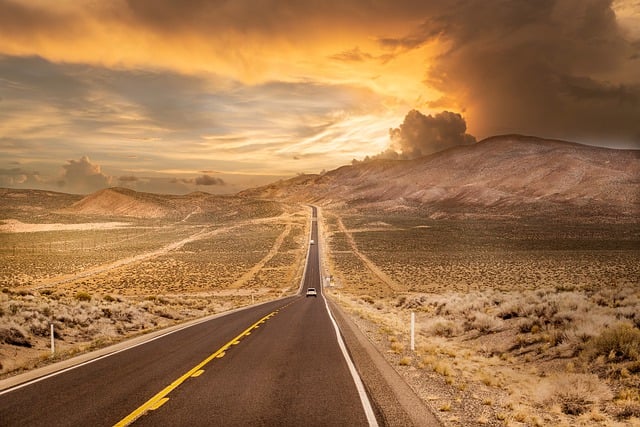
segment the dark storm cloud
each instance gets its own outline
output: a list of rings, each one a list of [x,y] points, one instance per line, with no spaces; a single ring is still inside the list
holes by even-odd
[[[132,175],[128,176],[120,176],[117,180],[123,183],[129,183],[136,182],[140,180],[138,177]]]
[[[592,100],[604,102],[613,102],[623,106],[628,105],[633,107],[637,107],[640,100],[640,84],[634,85],[610,84],[606,82],[600,82],[588,77],[562,76],[561,88],[562,86],[566,94],[580,100]]]
[[[23,36],[25,29],[43,35],[49,32],[64,31],[69,32],[70,28],[73,28],[73,17],[59,14],[55,14],[49,11],[44,11],[40,9],[8,0],[0,0],[0,34]]]
[[[225,181],[223,179],[205,174],[195,178],[195,180],[194,181],[196,185],[206,186],[221,185],[225,185]]]
[[[315,28],[313,23],[318,23],[325,30],[327,25],[333,25],[346,23],[377,26],[392,20],[404,20],[433,9],[432,3],[421,0],[399,0],[392,2],[364,0],[328,0],[320,2],[269,0],[257,2],[253,0],[188,0],[179,2],[171,0],[127,0],[128,8],[132,16],[137,22],[162,31],[202,31],[213,33],[230,28],[242,32],[288,33],[296,29],[311,31]]]
[[[466,145],[476,141],[474,137],[466,133],[466,123],[460,114],[444,111],[435,115],[425,115],[416,110],[412,110],[406,116],[402,124],[397,128],[389,130],[393,147],[401,152],[404,158],[415,158],[430,154],[460,145]],[[382,156],[389,159],[392,153],[388,152]]]
[[[429,68],[425,82],[457,101],[459,109],[468,109],[475,129],[484,136],[498,133],[517,132],[576,139],[581,138],[593,140],[611,138],[639,144],[640,124],[639,86],[640,62],[632,59],[638,54],[637,41],[626,39],[618,26],[610,0],[576,0],[512,1],[489,0],[456,3],[456,8],[444,1],[442,7],[404,37],[379,39],[380,44],[400,54],[434,40],[448,43],[448,47]]]
[[[200,176],[195,178],[172,178],[169,182],[173,184],[179,184],[177,183],[186,184],[194,184],[200,186],[223,186],[227,183],[221,178],[210,176],[212,175],[204,174]]]

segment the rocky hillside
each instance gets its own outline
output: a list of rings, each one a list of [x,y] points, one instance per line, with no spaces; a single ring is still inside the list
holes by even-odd
[[[478,143],[447,150],[420,159],[400,161],[378,160],[353,164],[321,175],[306,175],[241,193],[245,196],[313,202],[323,205],[382,210],[388,212],[410,211],[435,217],[450,216],[489,216],[556,215],[636,218],[640,217],[640,150],[617,150],[587,146],[569,142],[514,135],[491,137]]]

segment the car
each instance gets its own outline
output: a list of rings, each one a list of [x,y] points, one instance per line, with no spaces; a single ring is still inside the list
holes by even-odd
[[[313,297],[317,297],[317,292],[315,288],[308,288],[306,292],[306,297],[313,296]]]

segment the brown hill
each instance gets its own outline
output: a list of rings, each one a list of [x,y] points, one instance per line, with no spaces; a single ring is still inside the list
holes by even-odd
[[[98,191],[83,198],[64,210],[64,212],[69,213],[88,215],[109,216],[121,216],[141,218],[163,218],[175,215],[177,213],[171,203],[165,197],[153,194],[145,193],[139,193],[129,189],[116,187]]]
[[[617,150],[587,146],[569,142],[514,135],[506,135],[489,138],[473,145],[457,147],[418,159],[406,161],[377,160],[357,163],[320,175],[306,175],[241,193],[246,196],[313,202],[328,206],[335,205],[365,209],[418,212],[432,216],[482,215],[486,216],[521,215],[569,215],[619,217],[638,217],[640,213],[640,150]]]
[[[101,217],[131,217],[145,219],[164,219],[188,221],[221,221],[243,218],[258,218],[279,215],[282,211],[280,203],[263,200],[256,200],[233,196],[212,195],[204,192],[193,192],[184,196],[155,194],[139,192],[130,189],[114,187],[102,190],[87,196],[65,208],[59,209],[57,213],[94,216]]]

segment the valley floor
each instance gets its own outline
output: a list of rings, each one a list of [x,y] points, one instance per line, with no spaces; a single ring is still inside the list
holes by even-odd
[[[28,224],[27,219],[4,221],[0,228],[3,244],[0,253],[0,375],[9,375],[82,352],[184,321],[279,297],[295,291],[301,278],[309,225],[307,207],[292,207],[276,216],[265,215],[261,218],[208,222],[190,218],[179,222],[138,220],[128,222],[88,223],[67,220],[65,224],[52,223]],[[51,356],[49,327],[53,324],[55,334],[55,356]]]
[[[323,212],[325,268],[332,284],[329,293],[351,316],[382,353],[446,426],[485,425],[640,425],[640,264],[640,229],[637,225],[567,224],[449,221],[426,221],[420,218],[385,217],[330,211]],[[415,349],[410,348],[410,313],[416,318]]]
[[[640,425],[640,224],[568,223],[507,220],[433,220],[404,216],[375,215],[333,210],[320,211],[321,239],[327,294],[349,313],[365,334],[446,426],[485,425]],[[204,221],[193,215],[179,221],[106,219],[101,226],[87,227],[82,217],[65,219],[64,227],[44,224],[29,228],[28,217],[14,218],[0,226],[0,375],[6,376],[139,334],[187,320],[292,293],[300,281],[309,232],[309,209],[305,206],[287,206],[278,213],[267,212],[259,218]],[[410,349],[409,320],[412,312],[416,319],[415,349]],[[52,323],[56,334],[56,355],[51,358],[49,332]]]

